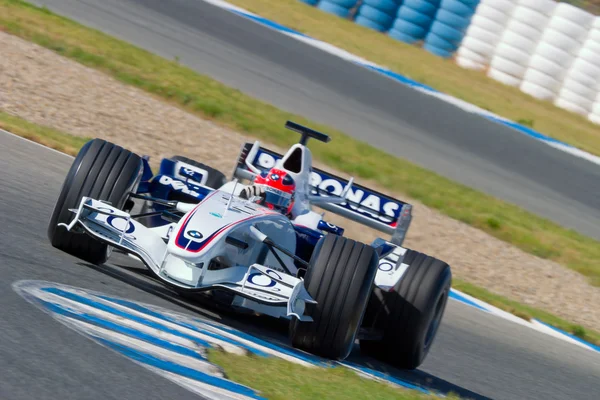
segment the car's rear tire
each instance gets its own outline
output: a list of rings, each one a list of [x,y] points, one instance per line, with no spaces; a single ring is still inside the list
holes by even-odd
[[[183,162],[207,171],[208,175],[205,185],[216,190],[228,182],[226,176],[220,171],[204,164],[188,158],[183,156],[176,155],[170,158],[174,160]]]
[[[52,246],[93,264],[103,264],[108,257],[108,246],[87,235],[69,232],[63,227],[57,227],[59,223],[69,223],[75,215],[69,209],[78,208],[81,198],[85,196],[109,202],[113,207],[124,209],[129,196],[129,192],[135,189],[140,180],[143,169],[142,159],[137,155],[114,144],[100,139],[93,139],[85,144],[79,152],[67,174],[50,220],[47,233]]]
[[[309,294],[317,301],[316,305],[307,307],[307,314],[313,318],[313,322],[302,322],[294,318],[290,326],[290,337],[293,346],[317,355],[333,359],[345,359],[351,351],[367,304],[373,287],[373,282],[378,266],[378,257],[373,247],[337,235],[329,234],[320,239],[315,248],[305,278],[305,286]]]
[[[445,310],[450,290],[452,275],[448,264],[433,257],[408,249],[401,263],[410,265],[391,292],[385,292],[378,288],[374,289],[366,311],[362,327],[384,333],[382,340],[360,340],[361,352],[403,369],[415,369],[423,362],[434,341]]]

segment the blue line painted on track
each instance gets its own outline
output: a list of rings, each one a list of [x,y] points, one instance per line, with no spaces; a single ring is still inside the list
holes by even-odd
[[[229,10],[229,11],[245,18],[250,19],[261,24],[269,27],[276,30],[294,34],[295,35],[306,37],[310,37],[302,33],[289,28],[275,22],[262,17],[245,13],[232,9]]]
[[[80,314],[69,311],[61,305],[45,301],[40,301],[46,308],[60,315],[68,317],[72,319],[90,323],[96,326],[100,327],[129,336],[160,347],[179,354],[199,359],[206,361],[206,359],[202,354],[183,346],[176,344],[167,341],[131,328],[125,327],[109,321],[99,318],[95,316],[83,313]],[[198,339],[195,343],[206,347],[210,344]]]
[[[207,347],[213,347],[210,343],[194,336],[183,333],[160,324],[119,310],[76,294],[57,288],[44,288],[41,290],[78,302],[110,313],[120,317],[126,318],[158,330],[178,336],[187,339],[198,342]]]
[[[241,394],[248,397],[256,399],[264,399],[256,395],[255,391],[245,386],[217,377],[165,360],[156,357],[138,350],[101,338],[96,338],[100,343],[128,357],[148,365],[185,377],[217,387],[225,389],[231,392]]]
[[[465,297],[453,290],[451,290],[449,296],[449,297],[468,305],[479,309],[488,312],[490,311],[484,307]]]
[[[61,289],[50,287],[41,290],[58,295],[62,297],[88,305],[124,318],[127,318],[159,330],[188,339],[199,341],[194,336],[188,335],[160,324],[148,320],[125,312],[76,294]],[[282,347],[275,345],[239,331],[235,331],[221,326],[218,326],[202,321],[203,324],[207,324],[242,338],[279,352],[293,356],[307,362],[317,365],[325,364],[321,359]],[[132,306],[136,308],[141,312],[149,311],[154,316],[167,322],[171,322],[198,332],[198,328],[188,324],[182,325],[182,322],[161,314],[153,312],[146,308],[127,301],[116,299],[112,299],[123,305]],[[238,346],[251,352],[265,357],[269,355],[251,346],[211,333],[210,336]],[[105,296],[100,297],[106,300],[112,298]],[[205,342],[207,347],[213,347],[210,343]]]
[[[224,337],[209,331],[187,323],[172,317],[157,312],[130,301],[118,299],[106,296],[97,296],[100,298],[129,308],[136,311],[149,315],[167,322],[170,322],[197,332],[220,340],[221,341],[243,348],[257,355],[265,357],[269,356],[269,354],[250,346],[244,344],[234,339]],[[202,324],[214,326],[203,321],[202,321]]]
[[[551,329],[572,339],[598,352],[600,352],[600,346],[595,345],[588,342],[572,334],[555,327],[536,319],[535,320],[535,321]]]
[[[206,321],[202,321],[202,323],[207,324],[224,331],[262,346],[290,356],[292,356],[308,363],[323,367],[334,367],[333,363],[327,361],[319,357],[280,345],[274,344],[243,332],[222,326],[218,326]]]
[[[483,115],[487,118],[492,121],[502,124],[526,134],[538,140],[559,144],[573,148],[573,146],[550,137],[543,134],[534,130],[511,121],[507,121],[490,115]]]
[[[411,79],[404,76],[400,74],[387,69],[357,62],[355,63],[364,67],[385,75],[401,83],[412,87],[416,87],[420,88],[436,93],[441,93],[431,87]]]

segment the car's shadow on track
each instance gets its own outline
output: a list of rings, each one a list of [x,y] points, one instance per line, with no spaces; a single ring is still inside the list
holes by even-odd
[[[212,319],[249,334],[278,345],[288,347],[287,336],[287,322],[266,316],[248,315],[242,314],[233,310],[229,307],[217,304],[206,296],[183,297],[154,279],[146,268],[142,267],[134,260],[116,253],[113,257],[115,263],[99,266],[80,262],[79,264],[111,277],[174,304],[202,317]],[[356,367],[368,369],[388,375],[400,381],[404,382],[445,395],[452,393],[466,399],[483,400],[489,400],[489,398],[478,394],[420,370],[409,371],[399,370],[370,358],[362,356],[357,345],[347,361]]]
[[[416,386],[421,387],[440,394],[447,395],[451,393],[458,396],[462,399],[485,400],[491,400],[491,398],[484,396],[452,383],[428,373],[417,369],[412,371],[406,370],[399,370],[379,361],[363,356],[355,350],[347,360],[358,366],[371,369],[388,375],[399,380],[410,383]]]

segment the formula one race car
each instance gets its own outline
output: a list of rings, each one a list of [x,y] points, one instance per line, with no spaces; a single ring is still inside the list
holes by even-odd
[[[401,246],[411,220],[411,205],[313,167],[311,153],[306,144],[309,139],[330,142],[327,135],[288,121],[286,127],[301,134],[301,140],[282,155],[261,147],[259,142],[243,145],[230,181],[222,173],[201,163],[179,156],[162,160],[158,175],[153,174],[147,159],[101,139],[91,140],[83,146],[68,172],[49,224],[48,235],[53,246],[93,264],[105,263],[114,248],[140,259],[156,279],[180,293],[225,294],[234,308],[290,320],[289,336],[294,347],[328,358],[345,359],[358,338],[362,352],[401,368],[414,369],[422,363],[432,344],[446,307],[451,281],[450,267],[442,261]],[[343,228],[322,219],[323,215],[312,210],[314,205],[391,235],[389,240],[378,238],[370,246],[345,237]]]

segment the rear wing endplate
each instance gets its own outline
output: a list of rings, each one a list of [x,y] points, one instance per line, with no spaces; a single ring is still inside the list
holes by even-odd
[[[335,203],[319,202],[317,206],[392,236],[390,242],[400,246],[404,240],[412,219],[412,206],[409,204],[353,182],[344,201]],[[249,143],[245,143],[242,148],[233,173],[234,178],[250,180],[260,171],[267,171],[274,166],[276,161],[281,159],[283,155],[265,148]],[[333,174],[313,167],[311,172],[310,185],[310,194],[314,196],[340,197],[350,181]]]

